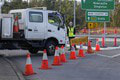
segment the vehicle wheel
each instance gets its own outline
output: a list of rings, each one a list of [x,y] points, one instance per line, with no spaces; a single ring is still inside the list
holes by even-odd
[[[49,40],[46,44],[46,48],[48,56],[49,55],[54,55],[55,53],[55,48],[57,44],[56,42],[51,40],[50,42]]]
[[[39,50],[37,49],[32,48],[28,50],[30,51],[29,52],[32,54],[37,54]]]

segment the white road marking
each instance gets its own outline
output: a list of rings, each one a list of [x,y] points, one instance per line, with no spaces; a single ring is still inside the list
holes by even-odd
[[[118,56],[120,56],[120,54],[115,54],[117,55],[113,55],[112,58],[114,58]]]
[[[100,54],[96,54],[99,56],[110,58],[114,58],[118,56],[120,56],[120,54],[118,54],[111,56]]]
[[[99,56],[110,58],[112,58],[112,56],[109,56],[101,54],[96,54]]]

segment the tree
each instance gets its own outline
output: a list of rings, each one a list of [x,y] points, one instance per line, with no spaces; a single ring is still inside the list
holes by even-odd
[[[67,26],[70,21],[73,21],[73,16],[74,18],[73,13],[73,6],[74,2],[73,1],[75,0],[30,0],[29,5],[27,1],[17,0],[11,0],[10,4],[9,2],[5,2],[5,4],[2,8],[2,12],[7,13],[10,11],[8,10],[15,9],[21,9],[33,7],[47,7],[48,10],[53,10],[58,11],[66,15],[66,23],[68,24],[66,24]],[[120,26],[120,13],[119,15],[120,11],[120,4],[118,0],[114,0],[116,1],[116,7],[113,13],[113,11],[110,12],[111,18],[110,16],[111,21],[110,19],[111,22],[107,24],[110,26]],[[80,30],[82,28],[86,25],[85,16],[85,11],[81,9],[81,4],[79,3],[77,3],[76,12],[76,22],[77,26]],[[103,24],[100,25],[103,26]]]
[[[119,26],[120,28],[120,4],[118,4],[117,3],[116,8],[114,12],[114,26],[118,27]]]
[[[81,9],[81,5],[80,2],[77,6],[76,13],[76,23],[78,28],[80,29],[84,27],[85,25],[86,27],[85,16],[85,11]]]
[[[20,9],[27,8],[28,7],[28,3],[26,2],[21,1],[23,0],[14,0],[11,2],[7,2],[7,0],[2,8],[2,12],[4,13],[8,13],[10,10],[15,9]]]

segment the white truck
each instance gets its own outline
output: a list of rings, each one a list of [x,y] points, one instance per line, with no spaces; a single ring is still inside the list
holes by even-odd
[[[58,45],[65,45],[66,41],[66,34],[67,32],[66,27],[64,23],[64,18],[59,12],[55,11],[53,11],[47,10],[43,8],[42,10],[38,8],[29,8],[25,9],[20,9],[12,10],[8,13],[10,14],[1,14],[0,17],[0,49],[18,49],[29,50],[30,53],[34,53],[35,54],[40,50],[47,49],[47,53],[50,55],[50,54],[54,54],[55,50],[55,46]],[[13,27],[14,19],[17,15],[18,16],[19,28],[19,32],[13,32]],[[51,19],[52,21],[52,22],[50,21]]]

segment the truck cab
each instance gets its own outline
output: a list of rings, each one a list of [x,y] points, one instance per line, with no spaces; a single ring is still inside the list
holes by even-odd
[[[22,9],[12,10],[9,12],[13,17],[12,23],[14,23],[14,20],[16,16],[18,16],[19,30],[19,32],[17,33],[11,32],[12,35],[13,33],[13,37],[7,39],[7,38],[5,39],[10,40],[10,42],[17,45],[16,47],[19,49],[25,49],[29,50],[30,53],[36,53],[40,50],[47,49],[47,53],[50,54],[54,54],[55,50],[55,46],[60,45],[65,45],[66,35],[66,26],[65,26],[63,18],[60,13],[56,11],[52,11],[44,9],[40,10],[42,9],[34,8],[29,8],[25,9]],[[12,25],[11,28],[12,29],[13,29]],[[6,23],[1,23],[4,24]]]

